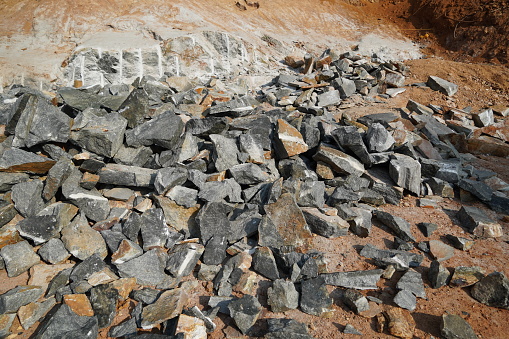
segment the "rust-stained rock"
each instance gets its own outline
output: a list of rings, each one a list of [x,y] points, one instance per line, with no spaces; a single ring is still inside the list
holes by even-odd
[[[388,322],[387,326],[389,333],[395,336],[400,338],[409,339],[413,338],[414,333],[416,324],[410,312],[406,310],[396,307],[389,307],[385,312]]]
[[[299,154],[306,152],[309,148],[305,142],[302,135],[296,128],[292,126],[287,122],[281,119],[278,119],[276,133],[274,141],[275,150],[277,157],[281,159],[290,157]]]
[[[15,224],[11,223],[0,228],[0,249],[4,247],[5,246],[17,243],[23,241],[16,228]]]
[[[484,277],[485,271],[480,267],[475,266],[471,267],[460,266],[456,267],[450,281],[450,285],[460,287],[464,287],[473,285]]]
[[[94,314],[91,304],[89,300],[85,294],[72,294],[68,295],[63,295],[63,302],[75,313],[80,316],[93,316]]]
[[[182,313],[179,317],[176,330],[176,333],[184,333],[184,338],[189,339],[206,339],[207,337],[206,327],[204,321],[195,317],[189,316]]]
[[[144,250],[137,244],[127,239],[123,239],[120,244],[117,250],[111,255],[111,259],[113,264],[121,264],[132,259],[142,255]]]
[[[0,172],[26,172],[38,174],[45,174],[52,168],[56,161],[42,156],[16,148],[10,148],[5,151],[0,158]]]
[[[286,193],[281,195],[275,203],[264,206],[267,218],[259,225],[260,241],[260,246],[268,246],[279,247],[284,246],[307,247],[307,243],[312,237],[312,236],[302,212],[296,203],[294,197],[291,193]],[[274,237],[280,237],[276,240]]]
[[[141,326],[145,329],[149,329],[164,321],[175,317],[182,313],[182,307],[186,304],[188,297],[186,291],[182,288],[175,288],[177,289],[168,290],[162,293],[154,303],[147,306],[143,309]]]
[[[121,278],[111,283],[111,286],[117,290],[121,299],[124,300],[128,297],[131,291],[137,286],[136,279],[137,278]]]
[[[191,236],[198,236],[198,226],[195,219],[198,212],[200,208],[199,205],[189,208],[184,207],[179,205],[175,202],[167,197],[159,196],[155,196],[155,199],[160,208],[162,208],[167,224],[176,230],[179,231],[185,230],[190,232]]]

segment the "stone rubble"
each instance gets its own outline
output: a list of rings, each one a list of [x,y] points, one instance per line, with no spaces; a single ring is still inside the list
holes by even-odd
[[[398,205],[406,193],[420,198],[418,208],[440,208],[441,199],[454,198],[455,190],[500,213],[507,213],[509,187],[494,174],[468,165],[457,141],[461,139],[471,151],[487,127],[497,129],[493,112],[505,117],[508,110],[486,110],[468,115],[452,109],[449,121],[442,108],[409,101],[400,113],[378,113],[351,120],[347,115],[335,114],[355,100],[370,102],[395,96],[404,90],[406,66],[346,53],[335,60],[331,54],[317,59],[310,55],[301,60],[290,60],[297,70],[284,72],[256,92],[230,90],[216,78],[202,84],[183,77],[162,80],[145,77],[120,88],[60,88],[51,102],[44,93],[17,86],[4,90],[15,98],[9,109],[0,111],[6,124],[0,147],[0,266],[10,278],[21,275],[42,261],[52,267],[65,262],[72,267],[54,273],[48,286],[18,286],[0,295],[0,338],[8,335],[16,312],[25,331],[41,321],[37,338],[71,337],[94,338],[106,327],[111,337],[129,337],[149,328],[169,336],[184,332],[184,337],[201,338],[216,330],[215,315],[219,312],[229,316],[242,334],[279,338],[312,338],[306,325],[287,319],[265,319],[268,328],[259,325],[267,304],[273,313],[297,310],[319,317],[330,317],[337,309],[329,289],[338,290],[344,303],[358,315],[372,314],[394,336],[411,339],[416,324],[410,314],[426,296],[424,282],[435,288],[472,285],[471,297],[491,307],[509,308],[509,282],[502,272],[485,275],[482,268],[456,267],[452,276],[442,263],[455,255],[454,248],[437,239],[416,243],[415,225],[385,210],[385,204]],[[380,268],[357,271],[332,270],[325,254],[312,247],[314,237],[335,238],[349,236],[370,237],[374,221],[395,235],[395,249],[378,248],[368,243],[359,250],[359,258]],[[464,204],[456,216],[462,228],[480,238],[500,238],[505,234],[501,226],[481,209]],[[380,291],[381,281],[390,281],[397,270],[402,272],[391,296],[396,307],[379,308],[372,300],[383,301],[358,290]],[[193,282],[186,279],[192,275],[209,284],[208,310],[190,304]],[[476,336],[453,315],[444,315],[442,333],[447,338]],[[451,97],[459,86],[431,75],[426,85]],[[448,244],[467,252],[475,242],[471,239],[448,234]],[[121,303],[133,302],[129,318],[111,327]],[[438,225],[418,223],[424,237],[431,238]],[[424,280],[419,271],[425,255],[434,258]],[[268,284],[266,306],[259,297],[262,279]],[[363,335],[348,323],[343,333]],[[508,140],[501,141],[506,149]]]

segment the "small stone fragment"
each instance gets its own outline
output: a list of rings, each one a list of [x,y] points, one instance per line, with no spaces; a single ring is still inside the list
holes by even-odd
[[[311,208],[307,207],[302,209],[303,214],[312,232],[328,238],[343,236],[348,234],[348,230],[350,225],[343,219],[338,216],[332,216],[322,213],[319,209],[315,208]]]
[[[489,306],[498,308],[509,309],[509,281],[503,272],[493,272],[483,278],[473,286],[471,293],[474,298],[480,302]]]
[[[149,329],[164,321],[175,317],[182,313],[182,308],[185,304],[187,302],[188,296],[186,292],[183,288],[177,288],[163,292],[155,302],[143,308],[141,326],[145,329]]]
[[[357,160],[353,157],[346,154],[336,149],[322,145],[320,145],[317,152],[312,158],[316,161],[320,161],[327,164],[331,166],[334,171],[341,174],[351,174],[357,176],[361,176],[364,172],[364,165]]]
[[[378,269],[373,270],[344,272],[328,273],[322,274],[326,284],[336,286],[347,288],[360,289],[377,289],[377,283],[380,279],[380,278],[384,270]]]
[[[439,262],[435,260],[436,261],[432,261],[428,274],[428,278],[430,282],[431,287],[435,289],[439,288],[448,284],[451,276],[451,273],[443,266]]]
[[[438,240],[430,240],[429,243],[429,248],[431,253],[435,259],[439,262],[445,261],[453,257],[455,253],[454,248]]]
[[[480,267],[475,266],[471,267],[460,266],[456,267],[450,281],[450,285],[460,287],[464,287],[472,285],[476,283],[484,277],[484,270]]]
[[[363,335],[362,332],[358,331],[353,325],[349,324],[347,324],[344,329],[343,332],[343,333],[348,334],[359,335]]]
[[[201,319],[183,314],[178,317],[177,327],[176,328],[176,333],[184,333],[186,338],[199,339],[207,339],[207,330],[204,321]]]
[[[257,298],[251,295],[246,295],[241,298],[230,302],[228,306],[229,311],[231,316],[234,320],[237,326],[243,334],[247,334],[251,328],[255,323],[261,313],[262,307]]]
[[[367,298],[362,294],[356,290],[352,289],[347,289],[343,294],[342,299],[345,304],[357,314],[369,310],[369,304]]]
[[[285,312],[289,310],[296,309],[299,305],[299,294],[295,288],[295,286],[292,282],[281,279],[278,279],[273,282],[273,286],[269,288],[267,292],[268,298],[268,303],[271,307],[271,311],[275,313],[281,312]]]
[[[289,124],[285,120],[279,119],[277,123],[276,135],[274,139],[274,147],[278,158],[283,159],[308,151],[308,146],[305,142],[303,138],[301,133],[294,127]]]
[[[410,312],[397,307],[389,307],[385,312],[388,322],[387,326],[389,333],[397,337],[407,339],[413,339],[416,324]]]
[[[43,245],[38,251],[38,253],[43,260],[47,262],[52,264],[56,264],[60,263],[69,258],[71,254],[67,251],[63,243],[60,239],[56,238],[52,238]]]
[[[26,241],[22,241],[17,243],[5,246],[0,249],[0,255],[2,258],[9,277],[14,277],[18,276],[28,270],[33,266],[39,263],[41,258],[37,255],[34,251],[31,245]]]
[[[465,251],[471,249],[475,242],[473,240],[466,238],[455,236],[450,234],[446,236],[447,238],[454,247],[460,250]]]
[[[437,230],[438,229],[438,225],[434,223],[419,223],[418,226],[424,236],[429,237],[433,234],[433,232]]]
[[[144,285],[155,286],[163,282],[168,277],[164,272],[166,265],[167,257],[166,253],[157,248],[149,251],[140,256],[123,263],[115,265],[117,268],[121,277],[133,277],[137,279],[137,283]]]
[[[269,247],[259,247],[253,255],[252,264],[253,270],[262,275],[272,280],[276,280],[279,279],[279,275],[278,268],[276,264],[276,261],[272,252]]]
[[[396,295],[393,300],[395,304],[402,308],[406,309],[410,311],[414,311],[416,307],[416,299],[415,295],[411,292],[407,290],[400,290]]]
[[[91,304],[89,298],[84,294],[69,294],[63,296],[63,302],[75,313],[80,316],[94,316],[94,311]]]

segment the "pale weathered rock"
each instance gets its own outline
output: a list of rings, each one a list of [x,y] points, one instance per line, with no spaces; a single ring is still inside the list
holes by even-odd
[[[426,84],[432,89],[440,92],[448,96],[452,96],[456,93],[458,89],[458,85],[443,79],[436,76],[429,76]]]
[[[481,267],[476,266],[470,267],[460,266],[456,267],[450,281],[450,285],[454,286],[463,287],[470,286],[475,284],[485,276],[484,271]]]
[[[178,321],[176,329],[176,333],[184,333],[187,338],[194,339],[207,339],[207,330],[204,321],[201,319],[183,314],[181,314],[178,319]]]
[[[429,243],[430,252],[437,261],[440,262],[447,260],[453,257],[455,253],[454,248],[438,240],[430,240]]]
[[[85,294],[65,294],[64,297],[64,303],[75,313],[80,316],[85,316],[90,317],[94,315],[94,311],[92,308],[92,304],[90,304],[90,300],[88,298]]]
[[[17,314],[23,329],[27,330],[49,312],[52,307],[56,304],[55,298],[50,298],[40,303],[34,302],[27,305],[20,307]]]
[[[390,307],[385,311],[388,321],[387,327],[390,334],[400,338],[409,339],[413,338],[416,324],[414,320],[409,311],[404,310],[400,308],[394,307]]]
[[[84,215],[80,214],[67,226],[63,228],[61,232],[62,236],[61,239],[65,247],[72,255],[81,260],[83,260],[96,253],[104,259],[108,253],[106,244],[101,234],[90,227]]]
[[[141,327],[145,329],[149,329],[166,320],[173,318],[181,313],[182,313],[182,308],[185,304],[187,302],[188,296],[186,292],[183,288],[177,288],[163,292],[155,302],[143,308],[141,324]]]
[[[281,159],[287,158],[307,151],[309,147],[305,142],[301,134],[298,130],[283,119],[278,119],[276,131],[276,134],[274,138],[274,147],[278,158]]]
[[[320,145],[317,152],[313,157],[314,160],[323,162],[331,166],[332,169],[338,173],[343,174],[351,174],[357,176],[361,176],[364,172],[364,165],[354,158],[340,151],[330,147],[324,145]]]
[[[368,130],[366,134],[366,143],[368,148],[370,152],[383,152],[387,151],[391,149],[395,142],[394,138],[393,138],[382,124],[378,123],[374,123],[370,125]]]
[[[420,195],[421,191],[421,166],[419,162],[408,156],[400,154],[392,156],[394,157],[390,162],[389,169],[389,173],[391,177],[399,186],[404,188],[417,195]]]

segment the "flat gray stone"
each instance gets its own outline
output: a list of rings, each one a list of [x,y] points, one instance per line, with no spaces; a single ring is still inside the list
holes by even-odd
[[[377,210],[375,213],[375,217],[392,230],[399,237],[404,241],[415,241],[415,237],[413,235],[410,227],[410,223],[402,218],[393,215],[387,212]]]
[[[26,217],[34,216],[41,210],[46,206],[42,197],[42,193],[44,185],[41,180],[33,180],[16,184],[12,188],[12,199],[16,208],[20,214]]]
[[[83,260],[96,253],[105,258],[108,252],[105,242],[101,234],[90,227],[87,220],[84,215],[81,214],[74,219],[71,223],[62,229],[61,234],[61,239],[65,247],[72,255],[81,260]]]
[[[60,263],[69,258],[71,254],[67,251],[63,243],[60,239],[56,238],[52,238],[43,245],[38,251],[39,256],[45,261],[51,264],[56,264]]]
[[[169,237],[170,233],[168,226],[166,225],[166,221],[162,209],[158,208],[152,208],[143,213],[141,217],[141,228],[140,228],[143,244],[143,249],[146,251],[151,249],[155,247],[164,247]]]
[[[166,167],[158,170],[156,175],[154,185],[156,190],[158,194],[163,195],[167,193],[170,189],[178,185],[182,185],[187,181],[188,175],[187,169],[179,167]]]
[[[269,175],[265,172],[258,166],[252,163],[245,163],[243,164],[236,165],[228,169],[230,174],[234,178],[236,182],[242,185],[251,185],[260,183],[269,180]]]
[[[18,286],[0,295],[0,314],[9,313],[16,313],[20,307],[28,304],[38,299],[44,292],[42,288],[39,286],[24,285],[26,286]]]
[[[166,270],[174,277],[178,278],[187,276],[191,274],[196,266],[198,261],[202,255],[204,251],[204,247],[199,244],[191,243],[185,244],[185,243],[174,246],[168,254],[168,259],[166,263]]]
[[[4,151],[0,157],[0,172],[23,172],[39,174],[46,174],[52,166],[57,162],[54,160],[29,152],[13,147]]]
[[[197,204],[198,190],[193,189],[178,185],[169,190],[166,196],[177,203],[178,205],[186,207],[191,208]]]
[[[14,277],[18,276],[28,270],[33,266],[39,263],[40,259],[38,255],[34,252],[33,247],[26,241],[22,241],[14,244],[7,245],[0,249],[0,255],[2,258],[9,277]]]
[[[164,271],[166,267],[167,255],[163,250],[155,248],[140,256],[123,263],[115,265],[117,268],[121,277],[126,278],[135,277],[138,284],[152,286],[156,286],[163,282],[168,277]]]
[[[389,173],[392,179],[396,182],[398,186],[402,187],[419,196],[421,191],[421,166],[419,162],[408,156],[399,154],[398,155],[394,155],[392,159],[389,164]]]
[[[46,242],[52,238],[57,238],[60,234],[61,228],[58,224],[56,216],[50,216],[46,215],[44,216],[34,216],[28,217],[20,221],[16,226],[17,229],[21,236],[26,239],[30,239],[35,245],[39,245]]]
[[[416,271],[411,269],[409,270],[401,277],[396,286],[399,289],[409,291],[417,297],[426,299],[426,294],[423,283],[422,278],[420,273]]]
[[[378,289],[377,284],[384,270],[378,269],[373,270],[343,272],[325,273],[321,275],[323,277],[326,284],[329,285],[347,288],[364,290],[365,289]]]
[[[10,190],[14,185],[19,183],[21,182],[28,181],[30,177],[27,173],[12,173],[0,172],[0,192],[6,192]]]
[[[432,89],[440,92],[448,96],[452,96],[456,93],[458,89],[458,85],[443,79],[436,76],[429,76],[426,84]]]
[[[333,91],[328,91],[318,95],[318,106],[325,107],[336,105],[338,105],[341,101],[341,96],[339,91],[337,90],[331,90]]]
[[[440,328],[441,330],[441,335],[446,339],[477,339],[478,337],[475,333],[470,325],[462,318],[458,315],[450,314],[445,314],[442,316],[442,320]]]
[[[494,238],[499,237],[503,235],[503,231],[500,224],[494,221],[485,214],[482,210],[475,207],[467,206],[463,206],[460,210],[457,215],[457,217],[460,221],[462,226],[475,235],[479,237],[486,238]]]
[[[322,144],[319,147],[317,153],[312,157],[316,161],[321,161],[331,166],[332,169],[338,173],[343,174],[350,174],[360,176],[364,173],[364,165],[354,158],[340,151]]]
[[[214,147],[214,151],[212,156],[216,169],[220,172],[226,170],[235,166],[239,164],[238,157],[238,153],[239,153],[236,141],[235,139],[228,138],[217,134],[213,134],[209,136],[212,142]]]
[[[320,316],[333,310],[331,308],[333,301],[330,297],[327,291],[326,284],[324,277],[318,277],[311,279],[302,281],[301,285],[301,289],[300,309],[304,312],[311,315]]]
[[[116,164],[108,164],[99,171],[98,175],[100,176],[99,181],[100,183],[109,184],[120,186],[145,187],[153,187],[157,171],[152,169],[132,166],[128,166]]]
[[[422,263],[423,259],[422,255],[404,251],[394,250],[384,250],[380,249],[370,244],[368,244],[361,249],[360,255],[371,259],[375,259],[376,263],[385,267],[390,264],[395,266],[399,270],[406,270],[410,267],[418,267]]]
[[[410,311],[414,311],[416,307],[416,299],[415,295],[411,292],[407,290],[400,290],[395,296],[393,300],[395,304],[402,308],[406,309]]]

